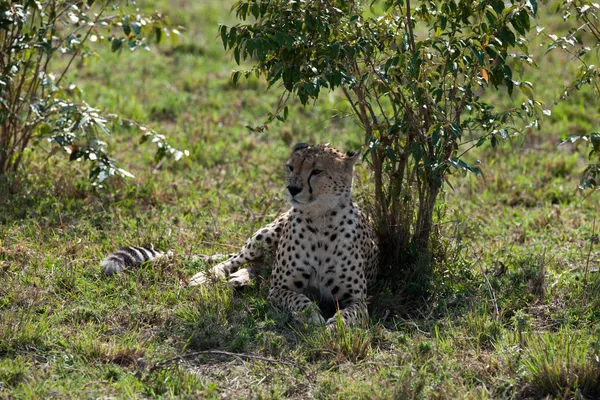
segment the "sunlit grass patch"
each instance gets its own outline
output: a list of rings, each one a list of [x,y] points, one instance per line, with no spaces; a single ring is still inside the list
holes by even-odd
[[[90,327],[83,326],[81,330],[71,337],[62,341],[61,345],[66,347],[73,355],[79,357],[85,362],[91,364],[97,363],[118,365],[124,367],[131,367],[144,357],[148,349],[148,345],[136,335],[127,334],[119,335],[106,339],[101,337]]]
[[[47,349],[51,330],[51,324],[46,314],[40,314],[20,312],[12,310],[0,313],[0,356],[8,354],[14,354],[20,351],[41,351]]]
[[[174,368],[170,369],[162,370],[154,374],[146,375],[143,380],[143,386],[140,392],[145,396],[153,397],[176,398],[182,396],[200,396],[204,391],[204,386],[199,377],[193,373],[187,372],[179,368]],[[211,385],[203,396],[208,396],[214,392],[215,386]]]
[[[372,344],[376,327],[371,328],[356,326],[345,326],[339,314],[337,314],[337,320],[334,326],[328,327],[318,325],[310,327],[308,331],[300,333],[303,349],[309,356],[309,358],[314,360],[323,359],[331,366],[342,364],[348,362],[354,363],[359,362],[371,356],[374,350]]]
[[[212,285],[189,288],[191,301],[179,307],[176,311],[176,316],[181,328],[186,350],[201,350],[228,345],[237,340],[237,348],[243,347],[245,341],[243,329],[239,331],[238,322],[244,324],[244,320],[251,318],[241,304],[230,287],[223,285]]]
[[[564,329],[557,332],[549,332],[529,335],[523,361],[523,365],[525,373],[525,379],[531,384],[526,390],[531,392],[536,396],[574,397],[595,398],[600,392],[600,366],[598,338],[586,337],[580,332],[575,332],[568,329]]]
[[[3,390],[9,390],[21,384],[26,384],[31,377],[31,372],[32,364],[26,357],[20,356],[13,358],[5,358],[4,360],[0,360],[0,395]]]

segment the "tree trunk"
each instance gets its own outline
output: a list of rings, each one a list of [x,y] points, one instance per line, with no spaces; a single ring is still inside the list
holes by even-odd
[[[420,253],[424,254],[428,254],[430,250],[429,245],[430,238],[433,226],[433,212],[440,189],[440,186],[430,180],[425,183],[423,190],[423,195],[419,200],[419,206],[415,231],[413,235],[413,242],[418,248]]]

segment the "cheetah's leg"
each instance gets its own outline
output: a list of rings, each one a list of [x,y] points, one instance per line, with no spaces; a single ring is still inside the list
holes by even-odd
[[[288,218],[288,213],[284,213],[271,223],[257,231],[246,243],[240,252],[225,261],[218,264],[206,272],[199,272],[191,278],[189,285],[191,286],[204,284],[209,278],[217,279],[229,276],[232,272],[237,270],[246,263],[257,260],[264,257],[268,254],[272,254],[276,248],[284,225]],[[231,284],[236,287],[246,285],[254,275],[259,272],[259,267],[254,267],[250,270],[240,270],[233,278]]]
[[[309,322],[317,324],[324,324],[325,320],[322,316],[317,305],[312,302],[308,297],[303,294],[278,286],[272,286],[269,291],[268,300],[293,313],[308,312],[310,320]]]
[[[327,324],[328,328],[335,328],[340,317],[346,326],[354,324],[362,321],[366,321],[368,317],[368,310],[366,300],[366,293],[367,283],[364,275],[361,270],[356,277],[348,276],[344,285],[334,286],[335,293],[334,300],[343,303],[343,307],[332,317],[328,319]],[[351,272],[356,265],[357,269],[361,262],[358,261],[350,265]],[[342,269],[342,273],[339,278],[344,278]]]
[[[327,324],[328,328],[334,328],[337,324],[339,318],[340,316],[345,326],[351,325],[367,319],[368,315],[368,311],[366,303],[364,300],[360,299],[360,300],[351,301],[347,306],[339,310],[339,314],[337,313],[332,317],[327,320]]]

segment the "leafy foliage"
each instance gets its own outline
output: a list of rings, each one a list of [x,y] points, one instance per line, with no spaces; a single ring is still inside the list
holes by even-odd
[[[599,4],[588,0],[587,1],[557,1],[554,5],[554,10],[562,15],[565,22],[577,22],[568,31],[566,35],[561,36],[543,33],[550,40],[547,48],[548,52],[558,48],[566,52],[580,64],[572,82],[566,86],[561,96],[562,100],[566,99],[570,93],[583,87],[589,85],[593,88],[597,98],[600,99],[600,67],[590,62],[590,55],[597,54],[600,49],[600,26],[598,16]],[[600,161],[600,132],[594,132],[584,135],[576,135],[568,138],[562,143],[583,143],[590,148],[588,156],[590,160]],[[588,165],[581,178],[580,189],[598,188],[600,181],[600,164],[596,162]]]
[[[600,132],[593,132],[588,134],[571,136],[564,140],[561,144],[570,143],[577,143],[575,144],[583,143],[590,148],[588,155],[589,159],[592,160],[596,159],[600,162]],[[600,181],[600,164],[596,163],[590,163],[583,173],[580,182],[579,188],[582,189],[598,188]]]
[[[245,59],[254,60],[252,70],[234,72],[231,79],[235,82],[254,73],[265,76],[270,86],[281,82],[285,91],[276,113],[269,119],[287,119],[286,102],[290,94],[296,95],[304,105],[318,98],[323,91],[342,90],[364,132],[365,155],[374,171],[375,205],[379,233],[385,248],[394,249],[393,260],[412,246],[416,252],[428,252],[435,202],[450,173],[481,173],[479,167],[468,163],[464,156],[469,150],[489,142],[494,146],[502,139],[521,132],[517,120],[532,120],[528,127],[535,126],[543,113],[542,102],[534,97],[531,83],[516,80],[512,73],[536,64],[529,56],[525,35],[531,30],[531,19],[537,12],[536,1],[451,1],[419,1],[412,7],[409,1],[372,2],[370,7],[358,2],[334,1],[303,2],[240,0],[233,7],[238,18],[246,22],[231,27],[221,26],[220,33],[225,49],[229,49],[238,63]],[[489,87],[506,90],[509,95],[518,87],[528,99],[519,106],[500,110],[480,97]]]
[[[97,55],[88,44],[96,42],[109,45],[113,51],[120,51],[124,48],[134,51],[138,48],[148,49],[149,38],[154,37],[158,43],[164,35],[176,35],[179,31],[170,29],[167,19],[161,14],[144,15],[138,12],[130,14],[121,8],[117,0],[79,2],[61,1],[46,2],[28,1],[0,1],[0,175],[17,171],[28,149],[46,141],[54,144],[54,152],[62,150],[68,154],[71,161],[84,159],[91,162],[90,179],[99,184],[112,175],[134,176],[118,167],[116,161],[107,154],[105,144],[100,135],[109,135],[118,123],[140,127],[142,142],[149,139],[159,147],[156,156],[157,161],[168,155],[173,155],[178,160],[185,153],[170,146],[163,136],[132,121],[124,120],[113,114],[107,114],[76,98],[81,94],[76,84],[72,83],[65,86],[66,75],[77,60],[80,64]]]

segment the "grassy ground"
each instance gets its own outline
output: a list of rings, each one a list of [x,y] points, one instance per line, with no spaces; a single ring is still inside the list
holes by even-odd
[[[541,130],[468,156],[481,161],[484,178],[454,176],[440,207],[440,225],[448,257],[435,271],[434,292],[417,309],[407,305],[398,294],[388,290],[394,282],[378,286],[371,325],[332,333],[309,329],[265,302],[266,281],[236,293],[223,285],[186,289],[182,283],[205,265],[189,261],[188,255],[228,252],[240,246],[252,232],[284,209],[281,167],[293,142],[331,143],[342,149],[357,148],[361,136],[340,96],[334,94],[305,109],[295,105],[286,124],[273,124],[267,133],[249,133],[243,126],[260,124],[278,100],[276,90],[268,92],[260,81],[243,82],[237,89],[228,82],[231,69],[235,67],[217,39],[217,23],[234,21],[225,3],[165,1],[153,5],[168,12],[173,23],[188,27],[179,45],[119,56],[101,51],[101,60],[79,67],[70,78],[80,84],[89,103],[147,123],[190,152],[190,157],[179,163],[166,163],[155,173],[150,148],[138,145],[131,132],[121,130],[110,143],[113,152],[137,178],[126,182],[114,181],[106,191],[96,193],[85,180],[86,167],[38,153],[29,160],[27,178],[18,194],[0,197],[0,398],[98,397],[263,398],[520,398],[600,396],[600,288],[598,242],[597,195],[585,199],[575,189],[585,161],[576,149],[557,145],[562,136],[590,131],[597,126],[597,106],[589,92],[576,94],[569,102],[557,105]],[[150,243],[176,252],[175,259],[110,278],[103,276],[98,264],[103,255],[122,245]],[[551,104],[570,75],[565,56],[555,51],[539,62],[541,69],[527,73],[541,97]],[[559,28],[560,19],[546,18],[539,24]],[[492,93],[501,105],[512,101]]]

